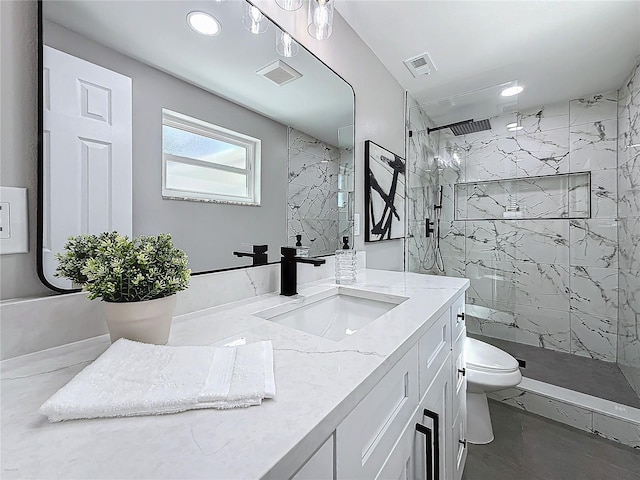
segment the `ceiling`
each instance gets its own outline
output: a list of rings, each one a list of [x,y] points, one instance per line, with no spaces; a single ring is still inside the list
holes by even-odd
[[[265,33],[254,36],[242,27],[242,1],[219,2],[198,0],[122,1],[61,0],[44,2],[44,15],[46,19],[113,49],[244,106],[286,125],[292,126],[332,145],[339,145],[338,128],[353,124],[353,92],[350,86],[310,53],[302,48],[296,57],[280,58],[275,49],[277,27],[271,23]],[[284,61],[303,75],[300,79],[278,86],[255,73],[276,60]],[[220,34],[213,37],[202,36],[191,30],[186,21],[187,14],[193,11],[204,11],[216,17],[222,26]]]
[[[336,8],[404,88],[422,105],[515,80],[526,89],[518,98],[518,111],[590,94],[619,89],[640,54],[640,0],[623,1],[542,1],[520,0],[498,1],[366,0],[336,0]],[[427,52],[438,70],[430,75],[414,78],[402,61]]]

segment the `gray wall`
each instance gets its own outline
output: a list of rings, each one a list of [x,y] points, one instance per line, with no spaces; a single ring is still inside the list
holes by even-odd
[[[2,28],[0,32],[2,55],[2,79],[0,83],[2,116],[0,136],[2,140],[2,185],[29,187],[30,254],[0,256],[1,283],[0,294],[2,299],[40,295],[48,291],[38,282],[35,265],[35,220],[37,92],[37,29],[36,4],[32,1],[0,1]],[[371,139],[395,152],[404,152],[404,91],[367,46],[337,13],[334,18],[334,31],[329,39],[322,41],[313,40],[306,31],[306,11],[288,12],[281,10],[273,1],[257,0],[259,7],[353,86],[356,96],[355,154],[356,162],[356,211],[364,218],[364,178],[362,174],[364,163],[364,140]],[[363,235],[356,237],[356,247],[367,251],[368,268],[386,268],[400,270],[403,266],[403,242],[399,240],[379,243],[365,246]]]
[[[357,34],[336,11],[334,15],[334,26],[332,36],[325,40],[317,41],[307,34],[307,9],[303,7],[292,13],[279,8],[273,0],[257,0],[253,2],[273,20],[352,85],[355,91],[356,114],[355,119],[355,212],[361,215],[361,235],[356,237],[355,248],[367,250],[367,267],[391,270],[403,270],[404,248],[403,240],[396,240],[364,244],[364,141],[369,139],[400,155],[405,151],[404,134],[404,91],[394,78]]]
[[[247,250],[241,243],[269,244],[271,262],[279,258],[279,247],[287,243],[286,210],[288,178],[287,173],[287,127],[263,116],[101,45],[56,24],[46,22],[44,44],[132,78],[133,100],[133,235],[150,235],[167,232],[172,234],[175,244],[187,252],[191,268],[194,272],[251,264],[251,259],[233,257],[233,250]],[[262,180],[261,207],[161,199],[162,108],[167,108],[260,139],[262,143]]]

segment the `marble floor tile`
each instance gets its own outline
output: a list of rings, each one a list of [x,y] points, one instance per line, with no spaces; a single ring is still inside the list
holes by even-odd
[[[570,243],[569,253],[571,266],[590,266],[606,268],[616,268],[618,264],[618,225],[615,219],[578,219],[570,221],[570,229],[569,233]]]

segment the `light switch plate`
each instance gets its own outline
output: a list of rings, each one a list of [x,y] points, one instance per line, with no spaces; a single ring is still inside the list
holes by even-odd
[[[354,236],[359,236],[360,234],[360,215],[359,213],[355,213],[354,216]]]
[[[4,187],[0,187],[0,254],[28,253],[28,222],[27,199],[27,188]]]

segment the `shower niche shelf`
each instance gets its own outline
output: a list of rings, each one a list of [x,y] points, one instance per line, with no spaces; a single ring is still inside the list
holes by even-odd
[[[455,220],[469,221],[474,220],[514,220],[537,219],[582,219],[591,217],[591,172],[580,172],[543,176],[501,179],[454,184],[454,196]]]

